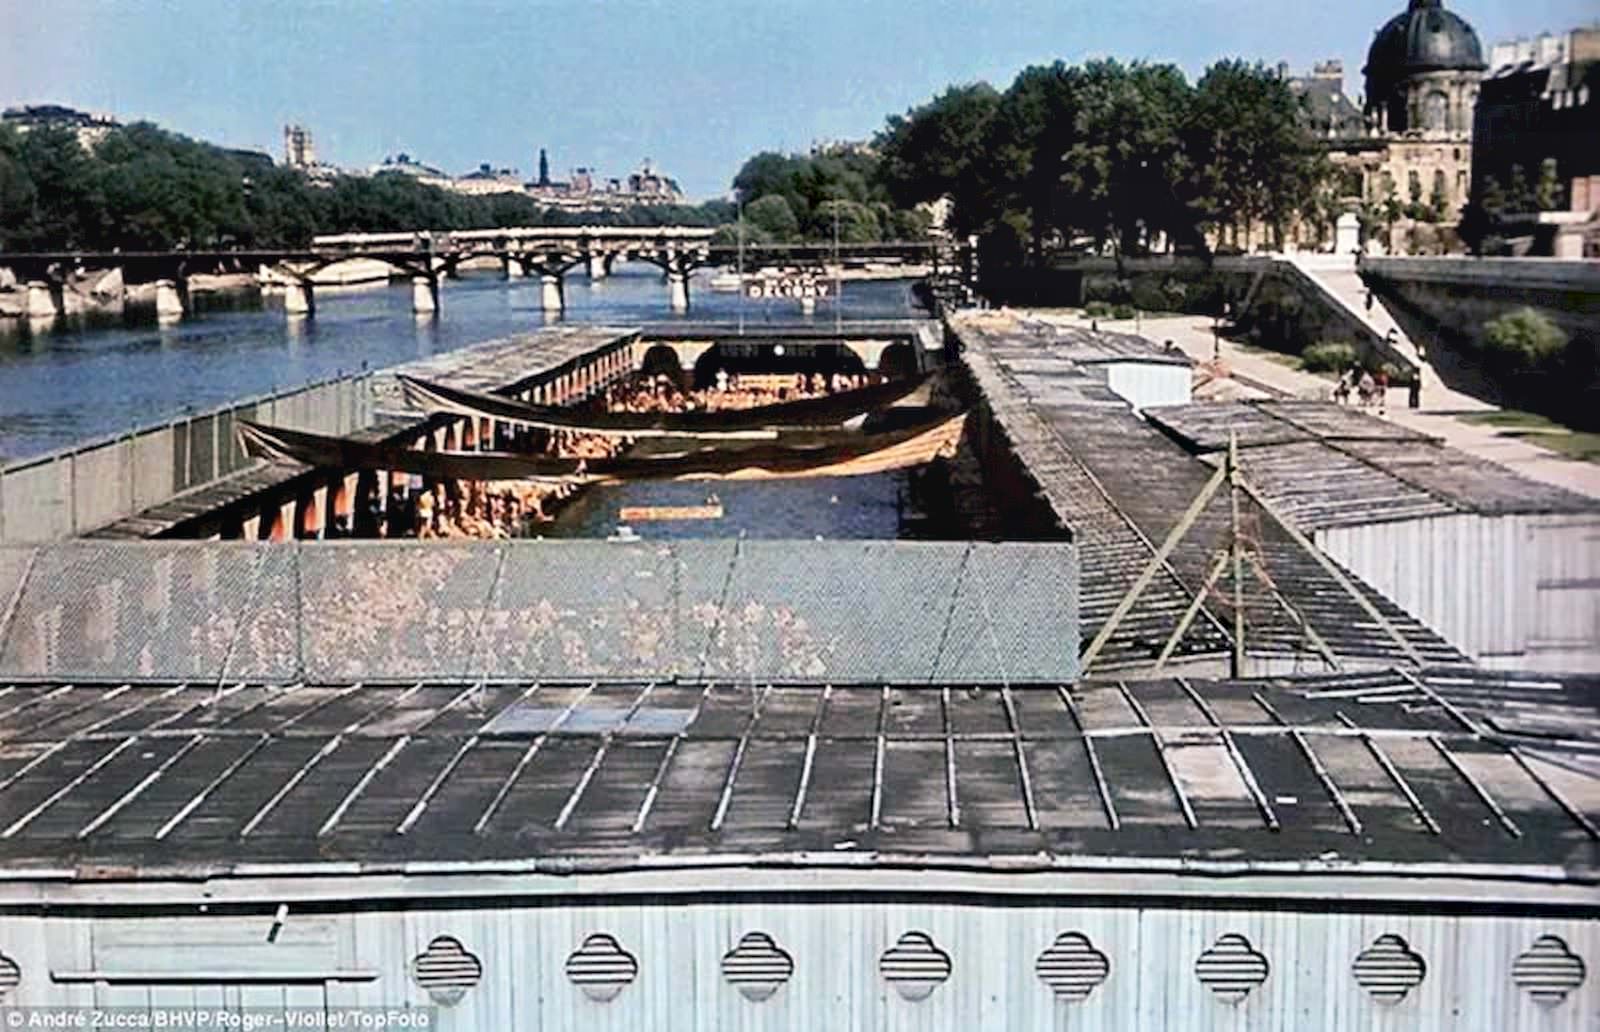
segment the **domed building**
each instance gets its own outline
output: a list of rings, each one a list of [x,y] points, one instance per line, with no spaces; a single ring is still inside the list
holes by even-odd
[[[1366,68],[1366,113],[1381,133],[1422,135],[1432,138],[1469,138],[1479,83],[1487,67],[1478,35],[1464,19],[1444,8],[1441,0],[1410,0],[1408,10],[1394,17],[1379,30],[1369,50]]]
[[[1372,223],[1382,223],[1367,244],[1374,251],[1452,250],[1454,236],[1443,229],[1456,225],[1472,191],[1471,157],[1474,113],[1480,83],[1487,68],[1478,34],[1461,16],[1444,8],[1442,0],[1410,0],[1409,6],[1378,29],[1367,56],[1365,113],[1370,143],[1347,156],[1342,164],[1356,164],[1362,169],[1362,201]]]

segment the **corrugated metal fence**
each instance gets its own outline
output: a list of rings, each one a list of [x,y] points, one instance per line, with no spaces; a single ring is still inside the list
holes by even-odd
[[[241,419],[334,434],[346,434],[370,425],[373,413],[371,373],[360,373],[134,430],[114,438],[81,445],[0,468],[0,543],[47,542],[77,535],[127,517],[252,464],[235,440],[234,423]]]
[[[1269,908],[1034,905],[950,901],[931,894],[903,902],[859,901],[842,894],[836,902],[564,899],[526,908],[495,901],[493,905],[291,912],[275,942],[269,933],[274,917],[11,916],[0,919],[0,946],[21,977],[5,1002],[15,1006],[272,1008],[329,1007],[437,1008],[437,1029],[752,1030],[826,1029],[1237,1032],[1590,1032],[1600,1008],[1596,971],[1600,928],[1592,919],[1530,914],[1483,916],[1371,911],[1315,913]],[[273,971],[298,972],[301,982],[273,984]],[[94,971],[65,981],[62,971]]]

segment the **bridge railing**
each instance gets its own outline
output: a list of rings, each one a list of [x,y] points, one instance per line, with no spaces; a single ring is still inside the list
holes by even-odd
[[[370,372],[323,381],[154,424],[0,467],[0,543],[36,543],[62,539],[100,528],[236,472],[254,463],[240,448],[234,430],[237,420],[246,419],[328,433],[349,433],[369,425],[374,417]]]

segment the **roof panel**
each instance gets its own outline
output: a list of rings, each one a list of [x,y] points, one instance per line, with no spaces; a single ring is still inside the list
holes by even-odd
[[[1444,670],[1412,678],[1389,672],[1238,682],[1205,681],[998,687],[841,685],[616,686],[556,685],[556,718],[504,738],[480,737],[471,721],[451,728],[432,716],[457,712],[472,685],[326,685],[286,693],[249,685],[223,698],[298,699],[296,705],[254,710],[255,730],[176,725],[169,709],[143,711],[149,723],[115,731],[18,726],[0,749],[0,859],[13,865],[130,862],[151,878],[163,871],[225,870],[237,861],[472,861],[483,857],[534,858],[553,864],[657,865],[704,855],[850,854],[854,864],[906,850],[931,850],[923,864],[988,862],[993,855],[1293,859],[1314,866],[1328,853],[1342,864],[1381,862],[1575,863],[1573,877],[1585,877],[1600,776],[1582,774],[1584,758],[1600,750],[1600,681]],[[124,713],[133,697],[152,694],[195,703],[215,697],[215,687],[144,681],[133,685],[74,689],[95,717]],[[679,714],[673,727],[633,732],[615,713],[643,713],[648,702]],[[500,701],[539,696],[523,684],[492,687]],[[400,728],[360,716],[401,712],[417,711]],[[572,720],[591,703],[607,720]],[[331,719],[306,717],[308,701]]]

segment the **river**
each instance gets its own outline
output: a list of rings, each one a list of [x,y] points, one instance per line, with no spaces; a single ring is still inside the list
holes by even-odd
[[[538,278],[505,280],[495,274],[468,274],[444,285],[439,316],[420,319],[412,314],[410,284],[352,290],[319,289],[315,318],[290,322],[272,300],[264,304],[254,293],[196,295],[193,315],[175,324],[158,326],[150,309],[135,309],[114,321],[77,320],[40,335],[0,319],[0,462],[22,459],[179,415],[369,367],[380,368],[545,326]],[[636,325],[686,319],[792,323],[803,319],[796,301],[749,301],[738,294],[711,292],[702,273],[691,285],[691,312],[677,316],[669,310],[667,289],[654,266],[636,263],[618,266],[613,276],[593,284],[579,271],[566,277],[566,322]],[[839,311],[824,301],[810,320],[901,318],[919,314],[907,281],[845,283]]]

